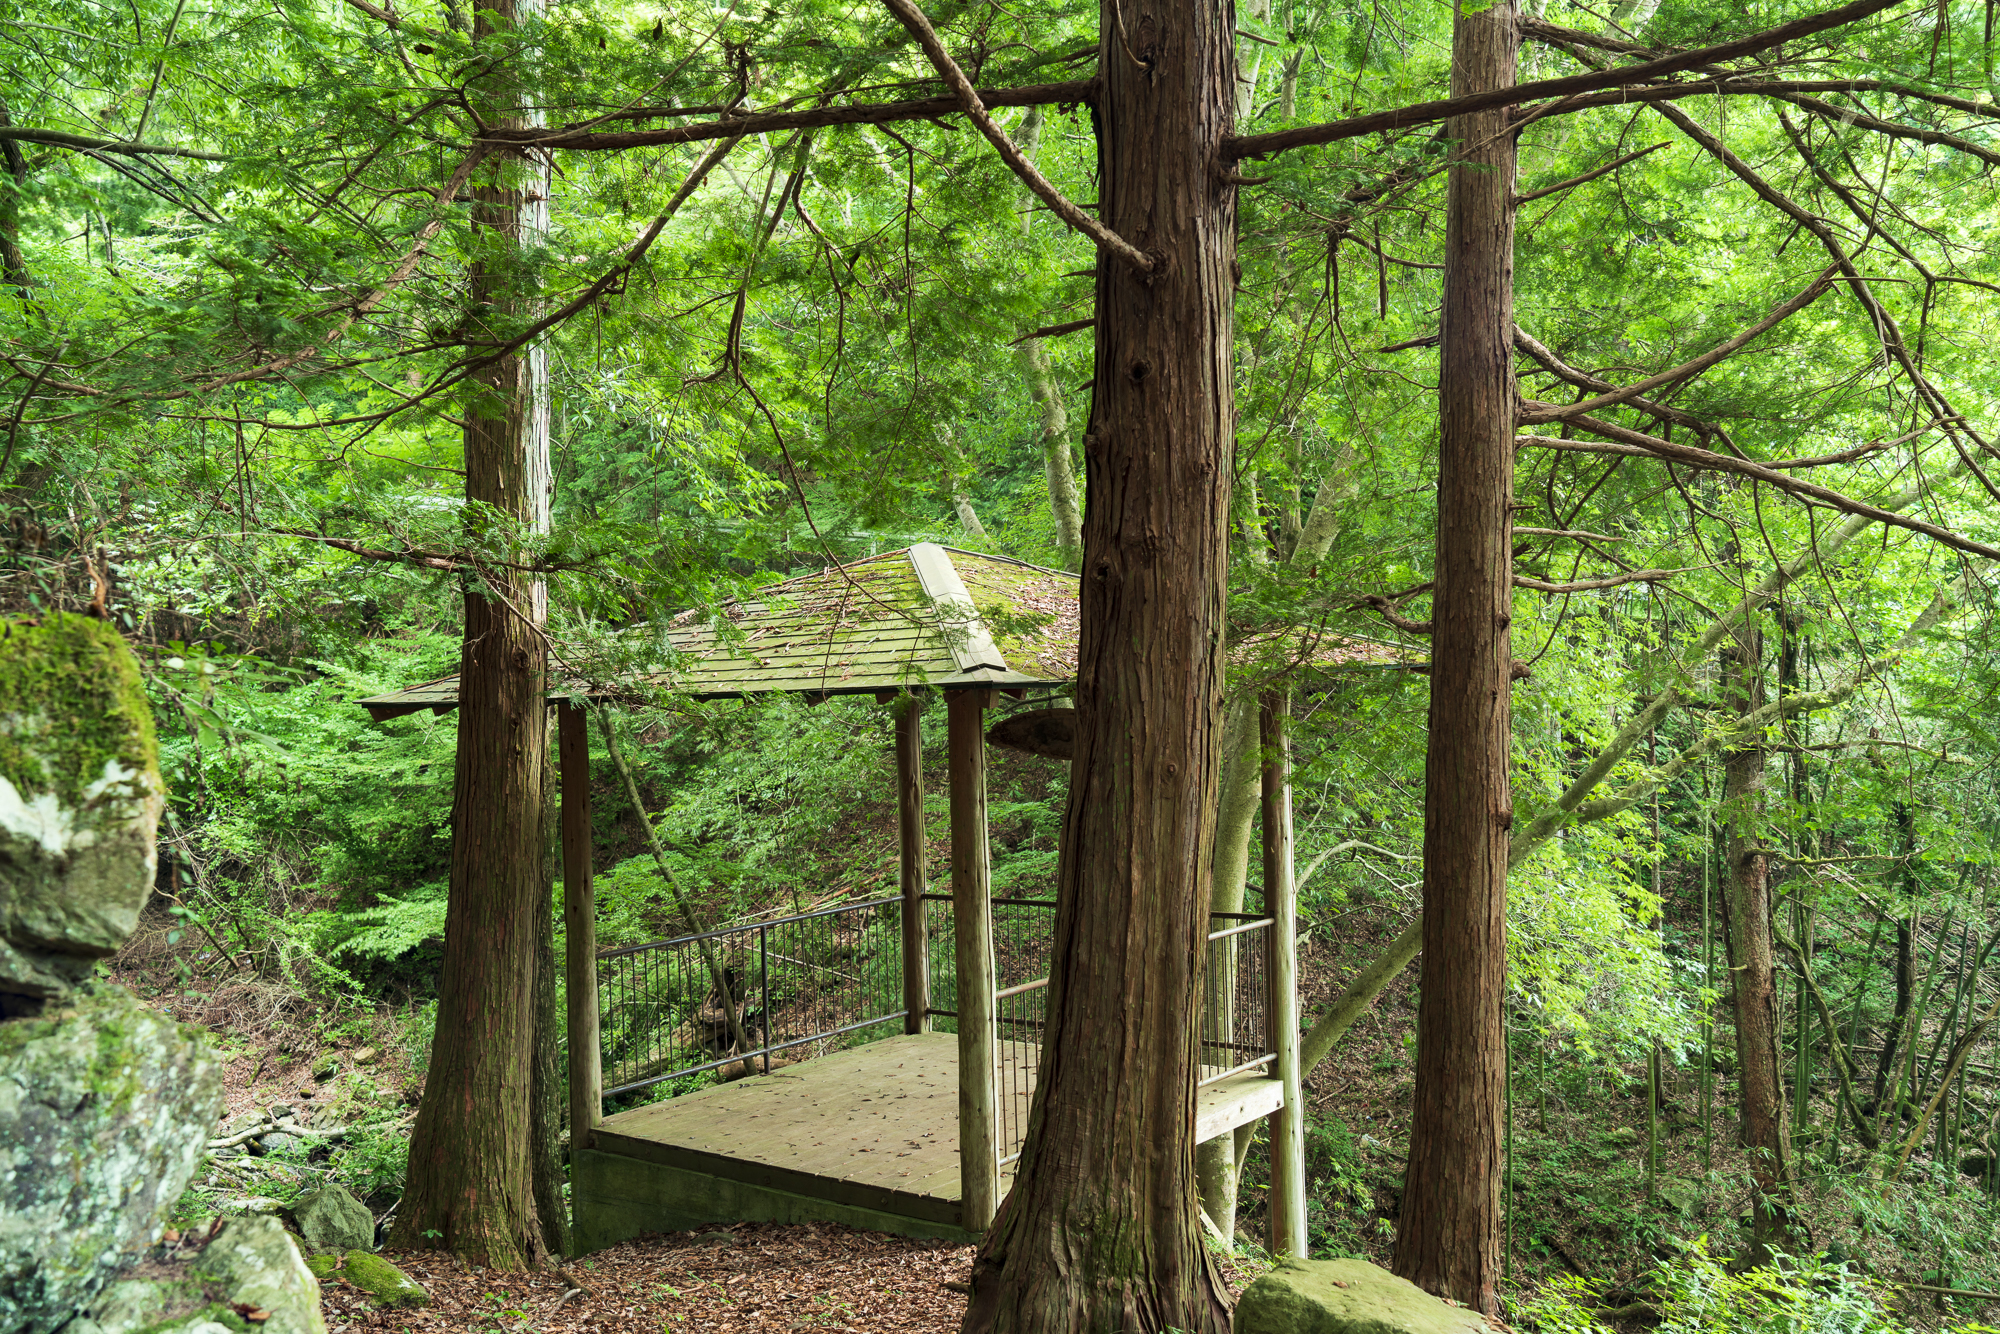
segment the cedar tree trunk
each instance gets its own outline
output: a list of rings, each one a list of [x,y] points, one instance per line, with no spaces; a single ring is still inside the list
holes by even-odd
[[[546,755],[545,657],[536,617],[541,596],[535,582],[517,570],[491,568],[465,577],[451,872],[436,1032],[409,1158],[408,1183],[394,1235],[395,1246],[449,1248],[486,1267],[509,1269],[539,1265],[546,1251],[534,1199],[532,1111],[539,937],[548,911],[543,820]],[[488,546],[495,522],[535,526],[547,487],[531,463],[539,414],[532,354],[505,356],[472,377],[464,437],[469,547]],[[515,158],[497,159],[473,192],[472,214],[480,255],[470,272],[470,337],[489,338],[527,302],[528,277],[518,264],[524,215],[532,206],[520,184],[536,176]],[[513,0],[494,0],[478,10],[475,39],[512,25],[520,15]]]
[[[1786,1124],[1778,1025],[1768,858],[1762,847],[1761,823],[1766,755],[1759,738],[1725,756],[1726,866],[1725,893],[1734,969],[1734,1013],[1740,1068],[1740,1141],[1749,1153],[1753,1187],[1754,1244],[1760,1262],[1773,1246],[1789,1250],[1789,1134]],[[1739,628],[1723,653],[1724,696],[1740,715],[1756,710],[1765,703],[1761,670],[1762,636],[1753,619]]]
[[[1431,687],[1425,794],[1423,953],[1418,1052],[1409,1163],[1393,1262],[1396,1274],[1488,1314],[1497,1313],[1504,1064],[1505,894],[1512,807],[1509,781],[1512,439],[1516,400],[1511,344],[1515,148],[1504,109],[1456,118],[1446,128],[1458,158],[1448,174],[1444,294],[1441,321],[1440,442]],[[1475,13],[1462,8],[1455,23],[1452,95],[1459,96],[1514,84],[1518,44],[1516,0],[1503,0]]]
[[[1231,129],[1234,13],[1214,0],[1106,0],[1101,17],[1100,201],[1105,224],[1156,261],[1148,273],[1100,250],[1096,291],[1096,383],[1086,449],[1077,735],[1062,844],[1049,1012],[1036,1093],[1014,1188],[979,1249],[964,1330],[985,1333],[1221,1334],[1229,1328],[1228,1298],[1203,1249],[1195,1198],[1193,1119],[1199,983],[1205,951],[1222,693],[1222,642],[1233,405],[1231,367],[1236,192],[1219,170],[1219,144]]]

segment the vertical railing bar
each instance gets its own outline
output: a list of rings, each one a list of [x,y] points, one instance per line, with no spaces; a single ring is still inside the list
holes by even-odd
[[[758,932],[760,956],[761,1004],[760,1024],[762,1029],[763,1070],[768,1076],[771,1068],[771,1056],[770,1045],[772,1040],[768,937],[768,927],[760,923]]]

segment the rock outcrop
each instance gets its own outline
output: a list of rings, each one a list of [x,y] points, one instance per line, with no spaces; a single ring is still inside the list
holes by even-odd
[[[1237,1334],[1492,1334],[1493,1327],[1474,1311],[1446,1303],[1382,1269],[1360,1260],[1311,1261],[1281,1260],[1277,1267],[1251,1284],[1237,1303],[1233,1327]]]
[[[37,624],[0,624],[0,1019],[31,1012],[89,977],[94,962],[115,952],[133,931],[152,887],[156,862],[155,830],[165,799],[151,714],[136,664],[117,632],[105,622],[58,613]]]
[[[37,621],[0,622],[0,1334],[46,1334],[64,1326],[161,1234],[164,1214],[185,1188],[221,1107],[221,1066],[200,1033],[153,1012],[118,987],[92,982],[95,962],[115,952],[134,929],[154,884],[156,826],[165,803],[152,720],[137,665],[117,632],[105,622],[59,614]]]
[[[148,1010],[117,986],[90,984],[36,1016],[0,1023],[0,1330],[34,1333],[55,1329],[142,1249],[159,1238],[163,1215],[185,1188],[220,1109],[221,1065],[200,1033]]]

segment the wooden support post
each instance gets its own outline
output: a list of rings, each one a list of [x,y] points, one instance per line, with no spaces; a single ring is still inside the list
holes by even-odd
[[[588,723],[583,707],[567,699],[558,705],[558,747],[560,771],[560,828],[564,875],[564,918],[566,937],[566,993],[571,1141],[572,1154],[590,1146],[592,1133],[602,1114],[602,1074],[600,1054],[594,891],[592,879]]]
[[[1289,696],[1284,692],[1266,692],[1261,704],[1263,861],[1266,914],[1275,920],[1271,929],[1267,1013],[1275,1045],[1277,1075],[1283,1086],[1283,1104],[1269,1119],[1271,1161],[1269,1250],[1275,1255],[1305,1258],[1307,1251],[1304,1115],[1296,977],[1297,936],[1288,737]]]
[[[959,1065],[959,1137],[962,1191],[962,1227],[978,1233],[989,1226],[998,1208],[997,1037],[983,714],[991,699],[989,690],[947,691],[954,925]]]
[[[895,701],[899,826],[899,879],[902,898],[902,955],[906,1034],[929,1032],[930,985],[926,904],[922,896],[927,892],[923,781],[921,754],[921,697],[906,692]]]

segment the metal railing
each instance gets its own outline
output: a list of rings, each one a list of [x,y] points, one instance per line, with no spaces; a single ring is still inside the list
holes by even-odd
[[[1248,1071],[1271,1066],[1277,1058],[1268,1025],[1268,987],[1271,974],[1270,951],[1275,940],[1274,919],[1252,913],[1212,913],[1202,1005],[1199,1088]]]
[[[719,1070],[726,1076],[768,1072],[782,1052],[812,1056],[886,1035],[868,1031],[891,1025],[900,1033],[904,1016],[900,939],[901,897],[888,897],[599,952],[599,1006],[605,1097],[685,1076]]]
[[[1000,1164],[1004,1166],[1016,1159],[1025,1136],[1027,1108],[1033,1094],[1045,1020],[1049,968],[1053,953],[1054,899],[993,898],[992,905],[995,975],[997,1138]],[[939,1031],[956,1031],[957,995],[952,900],[948,894],[926,894],[926,935],[930,948],[933,1027]]]
[[[903,899],[888,897],[602,952],[597,956],[605,1097],[711,1070],[735,1075],[767,1072],[789,1052],[812,1056],[905,1030],[901,921]],[[997,1152],[1002,1167],[1019,1158],[1045,1030],[1054,922],[1054,900],[995,898],[992,903],[995,979]],[[1199,1031],[1201,1087],[1273,1064],[1275,1058],[1267,1011],[1274,919],[1250,913],[1212,913]],[[958,990],[951,896],[927,893],[923,908],[930,983],[929,1028],[956,1032]]]

